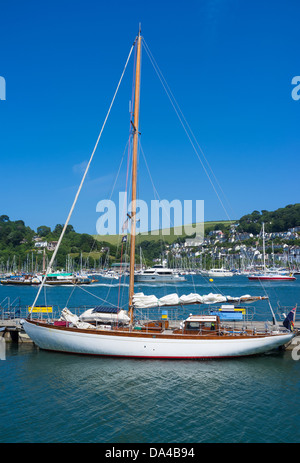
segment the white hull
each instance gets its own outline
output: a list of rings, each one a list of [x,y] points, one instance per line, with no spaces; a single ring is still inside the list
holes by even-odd
[[[134,281],[137,282],[157,282],[166,283],[170,282],[174,283],[178,282],[185,281],[185,280],[184,276],[172,275],[150,275],[136,274],[134,277]]]
[[[231,277],[235,274],[234,273],[229,271],[230,270],[218,269],[213,269],[206,271],[202,271],[202,275],[212,277]]]
[[[288,343],[294,337],[292,333],[263,336],[228,338],[223,337],[211,339],[194,339],[174,336],[161,334],[149,334],[136,332],[131,335],[125,332],[116,334],[111,331],[91,332],[85,330],[69,329],[45,326],[28,321],[24,321],[23,326],[26,332],[39,348],[54,351],[102,356],[110,356],[140,358],[173,359],[191,359],[237,357],[264,353]]]
[[[252,275],[249,275],[248,278],[250,280],[256,280],[275,281],[294,281],[297,279],[293,276],[279,274],[275,274],[269,273],[271,274]]]

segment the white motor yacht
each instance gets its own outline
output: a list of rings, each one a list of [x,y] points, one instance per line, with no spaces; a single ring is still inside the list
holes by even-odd
[[[161,265],[156,265],[151,268],[145,269],[140,272],[136,272],[134,276],[134,282],[171,282],[173,283],[185,281],[185,278],[177,272],[172,269],[164,267]]]

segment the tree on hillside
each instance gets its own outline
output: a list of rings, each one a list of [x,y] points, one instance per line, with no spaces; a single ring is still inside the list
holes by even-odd
[[[298,203],[292,205],[287,205],[286,207],[277,209],[277,210],[271,212],[266,210],[262,210],[261,213],[259,211],[255,211],[240,218],[239,223],[239,231],[242,231],[255,234],[258,234],[263,222],[265,223],[265,228],[266,232],[281,232],[286,231],[290,228],[300,225],[300,204]]]
[[[61,224],[57,224],[54,229],[53,232],[54,234],[59,235],[60,235],[63,229],[63,225]]]
[[[43,225],[37,228],[37,232],[38,236],[43,237],[44,237],[50,233],[51,233],[51,228],[47,226]]]
[[[7,242],[12,245],[15,246],[19,245],[20,243],[23,239],[23,235],[21,231],[12,231],[7,237]]]

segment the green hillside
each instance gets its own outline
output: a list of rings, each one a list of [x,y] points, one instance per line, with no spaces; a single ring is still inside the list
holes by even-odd
[[[157,234],[149,232],[145,232],[137,235],[136,240],[138,244],[144,241],[157,242],[163,240],[166,244],[170,244],[178,239],[182,239],[188,237],[183,231],[183,227],[173,227],[169,229],[171,233],[165,234],[166,230],[167,229],[159,230]],[[122,235],[93,235],[96,241],[109,243],[115,246],[121,243]],[[234,221],[210,221],[204,223],[205,234],[214,229],[220,225],[222,226],[229,227]],[[192,225],[195,226],[195,224]]]
[[[24,268],[29,269],[41,268],[43,257],[43,251],[35,245],[40,241],[50,243],[57,242],[63,228],[63,224],[57,224],[52,231],[47,225],[40,225],[36,231],[25,225],[23,220],[11,221],[7,215],[0,215],[0,271],[8,271],[8,269]],[[122,235],[91,235],[84,233],[77,233],[72,225],[68,225],[67,229],[56,258],[57,268],[66,266],[66,260],[70,258],[78,268],[82,258],[91,260],[116,262],[120,261],[121,255],[123,260],[128,257],[128,250],[129,238],[125,247],[120,246]],[[300,225],[300,202],[272,211],[255,211],[242,217],[237,221],[216,221],[204,222],[205,236],[212,230],[222,229],[227,235],[231,224],[238,224],[236,231],[241,232],[247,232],[256,235],[260,232],[262,223],[264,221],[266,233],[283,232]],[[164,229],[155,234],[150,232],[137,235],[136,244],[142,251],[145,258],[149,261],[160,256],[167,245],[176,242],[182,242],[188,237],[182,227],[172,227],[167,235]],[[50,259],[54,248],[46,248],[46,259]]]

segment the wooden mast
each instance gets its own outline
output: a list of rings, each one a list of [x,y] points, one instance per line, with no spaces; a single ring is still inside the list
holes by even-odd
[[[129,298],[129,307],[128,314],[132,324],[133,318],[133,307],[134,283],[135,254],[136,221],[136,201],[137,179],[137,161],[139,126],[139,114],[140,92],[140,80],[141,58],[141,32],[140,29],[137,39],[137,52],[136,67],[135,84],[134,107],[134,118],[132,123],[133,127],[133,150],[132,173],[132,199],[131,222],[130,256]]]

